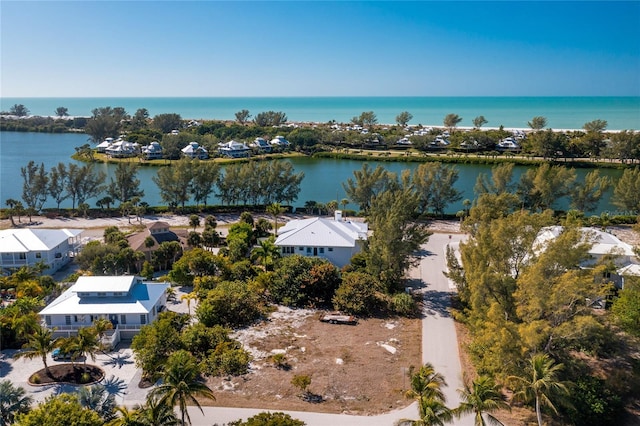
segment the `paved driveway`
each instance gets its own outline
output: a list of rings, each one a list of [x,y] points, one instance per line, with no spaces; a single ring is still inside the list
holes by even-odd
[[[108,354],[98,354],[94,363],[90,358],[87,362],[101,367],[105,372],[104,384],[110,392],[116,394],[116,400],[118,404],[128,403],[129,395],[138,399],[139,395],[138,383],[139,377],[136,381],[137,370],[135,366],[133,354],[131,348],[123,348]],[[64,385],[31,386],[28,382],[29,376],[44,367],[41,358],[27,359],[12,359],[17,350],[3,350],[0,362],[0,380],[9,379],[14,385],[22,387],[29,392],[36,402],[43,401],[48,395],[73,392],[77,390],[78,386]],[[52,366],[63,362],[55,361],[49,354],[47,364]]]

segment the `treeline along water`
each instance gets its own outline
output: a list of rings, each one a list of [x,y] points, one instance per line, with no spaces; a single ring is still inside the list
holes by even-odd
[[[164,113],[176,113],[187,119],[203,119],[234,120],[236,112],[247,108],[252,115],[269,110],[285,112],[290,121],[327,122],[333,120],[346,123],[364,111],[373,111],[377,116],[379,123],[392,124],[399,112],[408,111],[414,116],[410,124],[441,125],[446,114],[453,113],[463,118],[459,126],[472,126],[472,120],[482,114],[488,121],[487,127],[527,128],[527,123],[535,116],[545,116],[549,126],[555,129],[580,129],[586,123],[596,119],[607,120],[609,130],[640,129],[640,97],[256,97],[198,97],[192,98],[154,97],[149,98],[0,98],[0,110],[7,111],[15,104],[24,104],[33,115],[50,116],[59,106],[66,107],[70,116],[90,116],[93,109],[107,106],[124,108],[130,114],[134,114],[138,108],[146,108],[152,116]]]
[[[21,200],[23,179],[19,170],[32,160],[38,164],[43,163],[47,171],[60,162],[67,164],[71,162],[80,163],[70,158],[77,147],[87,143],[87,136],[83,134],[57,134],[10,132],[0,132],[0,203],[4,206],[6,200],[10,198]],[[322,203],[347,197],[341,184],[353,176],[353,171],[361,169],[363,161],[299,157],[281,161],[291,161],[297,172],[303,171],[305,176],[301,184],[301,190],[295,206],[302,207],[306,201],[312,200]],[[478,164],[455,164],[459,172],[459,178],[455,188],[463,192],[463,199],[473,200],[475,196],[473,190],[478,174],[491,172],[491,166]],[[157,187],[151,178],[157,174],[157,167],[139,167],[138,176],[145,193],[143,200],[152,206],[163,205]],[[420,163],[366,161],[373,166],[380,164],[388,170],[400,174],[404,169],[414,170]],[[602,200],[595,214],[605,211],[615,212],[616,208],[609,202],[613,191],[609,190]],[[112,175],[116,165],[96,163],[96,167],[107,173],[107,183]],[[618,179],[622,172],[615,169],[602,169],[600,173]],[[448,206],[445,212],[454,213],[462,209],[462,201]],[[527,167],[520,166],[515,168],[514,180],[518,180]],[[582,181],[589,169],[576,169],[578,181]],[[566,209],[568,205],[567,200],[559,200],[556,209]],[[61,206],[71,208],[71,200],[65,200]],[[48,200],[45,207],[55,207],[54,200]],[[207,204],[218,204],[219,200],[214,197]],[[87,201],[94,208],[95,198]],[[352,203],[346,208],[357,209]]]

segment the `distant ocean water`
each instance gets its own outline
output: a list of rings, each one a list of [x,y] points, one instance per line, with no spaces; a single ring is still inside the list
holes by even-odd
[[[410,124],[441,125],[445,116],[450,113],[458,114],[463,119],[458,126],[472,126],[473,118],[482,115],[489,121],[484,127],[525,128],[534,115],[547,117],[548,126],[557,129],[580,129],[587,122],[597,119],[607,120],[609,130],[640,129],[640,97],[254,97],[204,97],[88,98],[0,98],[0,109],[7,112],[13,104],[24,104],[33,115],[54,115],[55,108],[65,106],[71,116],[89,116],[94,108],[107,106],[122,107],[131,115],[139,108],[146,108],[152,116],[164,113],[177,113],[187,119],[208,119],[233,120],[237,111],[248,109],[252,115],[271,110],[284,112],[290,121],[303,122],[347,122],[364,111],[374,111],[380,123],[395,124],[395,118],[401,111],[409,111],[413,116]]]

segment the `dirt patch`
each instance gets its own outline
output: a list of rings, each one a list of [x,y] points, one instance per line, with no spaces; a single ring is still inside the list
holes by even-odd
[[[270,315],[269,320],[250,328],[236,332],[234,336],[251,352],[254,358],[250,373],[241,377],[211,378],[208,383],[215,393],[217,400],[214,405],[233,407],[256,407],[273,410],[311,410],[325,412],[372,415],[407,406],[412,402],[404,398],[404,392],[410,384],[406,372],[410,366],[420,366],[421,354],[421,323],[419,319],[392,318],[359,320],[358,325],[327,324],[319,321],[319,312],[311,310],[293,310],[281,308]],[[294,387],[290,382],[295,375],[308,375],[312,378],[308,391],[322,401],[312,404],[303,400],[300,389]],[[286,366],[279,368],[273,361],[272,355],[284,353]]]
[[[45,369],[40,370],[29,377],[29,384],[37,386],[65,383],[75,385],[86,385],[95,383],[100,381],[104,378],[105,374],[103,370],[97,366],[93,365],[74,365],[70,364],[60,364],[49,366],[50,375],[48,375]]]

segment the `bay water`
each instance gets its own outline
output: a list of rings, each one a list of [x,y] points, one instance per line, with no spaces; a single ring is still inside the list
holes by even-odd
[[[3,206],[8,198],[21,199],[23,181],[19,170],[33,159],[38,165],[42,162],[47,171],[60,162],[82,164],[70,158],[78,147],[87,143],[87,136],[83,134],[58,134],[11,132],[0,132],[0,202]],[[320,203],[347,198],[342,184],[353,177],[353,172],[362,168],[364,161],[350,160],[298,157],[282,161],[291,161],[297,173],[303,171],[305,176],[301,184],[301,190],[295,207],[303,207],[306,201],[313,200]],[[479,173],[490,174],[491,165],[469,164],[455,164],[460,176],[455,187],[464,194],[461,201],[448,206],[445,212],[454,213],[462,209],[462,200],[475,198],[473,188]],[[138,176],[145,194],[142,200],[153,206],[163,205],[157,187],[151,178],[157,174],[158,167],[145,166],[139,168]],[[414,170],[420,163],[388,162],[366,161],[373,167],[379,164],[386,169],[399,175],[404,170]],[[609,203],[613,191],[609,190],[603,198],[595,214],[606,211],[614,213],[617,209]],[[104,171],[108,176],[113,176],[116,165],[96,163],[97,168]],[[621,175],[622,171],[614,169],[602,169],[601,173],[616,179]],[[515,167],[514,179],[517,180],[527,168],[522,166]],[[580,181],[590,169],[576,169],[577,175]],[[566,200],[559,200],[555,208],[566,209],[568,204]],[[55,202],[49,199],[44,207],[55,207]],[[60,207],[71,207],[71,200],[66,200]],[[219,204],[219,200],[215,198],[209,200],[209,204]],[[86,201],[94,208],[96,199]],[[357,210],[357,206],[351,204],[346,207]]]

